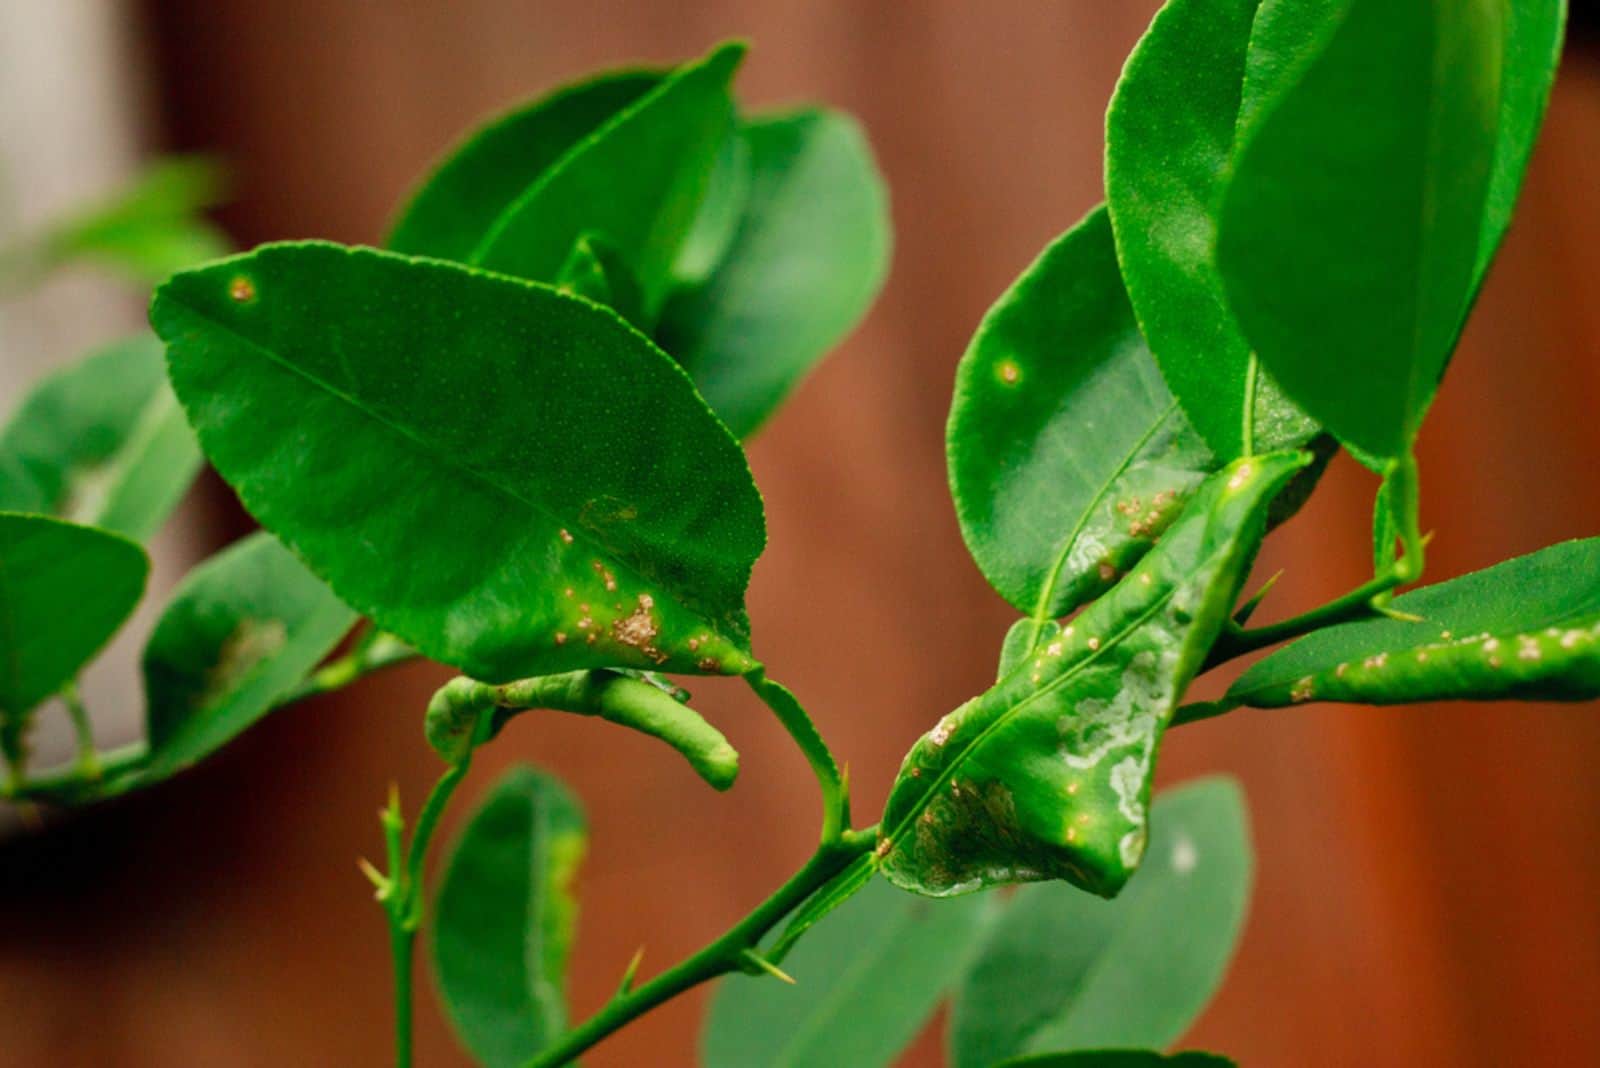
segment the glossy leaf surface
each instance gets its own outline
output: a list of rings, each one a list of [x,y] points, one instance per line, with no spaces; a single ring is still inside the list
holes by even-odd
[[[393,225],[386,244],[394,251],[466,262],[493,227],[497,219],[547,171],[608,121],[659,84],[663,73],[649,70],[618,70],[568,85],[484,123],[451,148],[412,194]]]
[[[1225,1057],[1204,1052],[1190,1051],[1168,1055],[1152,1050],[1093,1050],[1022,1057],[1002,1062],[993,1068],[1235,1068],[1235,1062]]]
[[[1515,0],[1509,2],[1500,89],[1499,126],[1475,267],[1474,288],[1479,285],[1510,223],[1517,197],[1549,99],[1561,53],[1567,14],[1567,0]]]
[[[1150,854],[1144,869],[1119,898],[1108,903],[1054,884],[1025,887],[1016,894],[986,940],[957,993],[951,1019],[950,1046],[953,1068],[983,1068],[1017,1055],[1123,1047],[1162,1048],[1183,1035],[1220,983],[1241,929],[1249,898],[1253,864],[1244,799],[1230,779],[1207,779],[1164,792],[1154,805]]]
[[[543,1047],[566,1026],[565,971],[576,923],[577,904],[570,887],[586,847],[586,827],[578,803],[557,779],[527,767],[515,767],[492,787],[455,845],[437,895],[431,928],[434,972],[445,1009],[467,1049],[487,1068],[518,1065]]]
[[[140,336],[121,341],[40,382],[26,397],[0,434],[0,454],[7,456],[7,474],[0,476],[0,510],[43,512],[143,540],[155,532],[190,485],[201,463],[200,451],[167,384],[161,346],[154,337]]]
[[[553,281],[577,238],[586,231],[604,235],[632,267],[641,284],[647,314],[654,314],[670,282],[673,265],[694,224],[733,114],[728,85],[745,52],[742,44],[721,45],[703,60],[682,66],[569,150],[504,211],[468,257],[472,264],[537,281]]]
[[[1210,451],[1192,430],[1145,345],[1123,289],[1106,212],[1099,208],[1051,245],[987,314],[959,366],[947,434],[950,485],[966,543],[990,583],[1016,608],[1040,622],[1063,615],[1104,591],[1149,549],[1216,464]]]
[[[1118,252],[1134,310],[1166,379],[1201,436],[1223,460],[1302,443],[1316,431],[1315,424],[1285,399],[1270,378],[1261,374],[1228,305],[1216,263],[1216,209],[1233,149],[1251,28],[1260,0],[1171,0],[1161,9],[1126,65],[1107,115],[1106,191]],[[1275,419],[1288,425],[1268,427]]]
[[[753,433],[803,377],[858,322],[881,287],[888,268],[890,240],[887,194],[865,138],[853,119],[835,111],[807,110],[749,120],[743,128],[750,174],[736,228],[720,262],[703,283],[678,293],[668,305],[659,335],[664,348],[688,370],[711,405],[739,437]]]
[[[740,450],[671,360],[609,311],[554,290],[453,265],[319,243],[276,245],[176,277],[157,293],[152,320],[168,343],[172,381],[211,460],[261,522],[291,545],[345,601],[426,655],[493,683],[583,667],[624,666],[702,673],[741,673],[750,668],[742,593],[765,538],[761,503]]]
[[[1162,735],[1177,702],[1226,620],[1264,532],[1266,510],[1274,494],[1309,458],[1287,453],[1236,462],[1207,481],[1152,551],[1116,586],[1086,609],[990,690],[944,717],[908,754],[886,804],[879,855],[885,875],[907,889],[940,896],[1007,882],[1063,878],[1103,896],[1115,896],[1140,863],[1148,840],[1150,781]]]
[[[61,689],[96,655],[131,613],[142,595],[150,563],[140,546],[117,535],[40,516],[0,512],[0,715],[20,716]]]
[[[204,759],[260,720],[286,693],[307,676],[353,626],[357,616],[271,535],[260,531],[227,548],[191,571],[174,593],[146,646],[143,658],[149,757],[127,785],[145,785],[169,776]]]
[[[1309,35],[1257,33],[1257,44],[1294,50],[1279,62],[1284,78],[1242,125],[1221,210],[1218,256],[1229,304],[1263,364],[1301,407],[1347,443],[1390,460],[1406,453],[1449,356],[1469,301],[1495,150],[1507,5],[1483,0],[1330,0]]]
[[[820,1065],[887,1066],[917,1033],[957,977],[999,903],[985,896],[939,902],[908,895],[876,879],[825,918],[798,943],[783,965],[797,982],[791,986],[767,977],[735,975],[722,980],[712,1001],[702,1041],[702,1060],[706,1068],[809,1068]]]
[[[1566,542],[1394,598],[1393,609],[1422,618],[1420,622],[1381,618],[1334,626],[1307,636],[1253,665],[1228,691],[1226,704],[1274,707],[1314,700],[1383,704],[1456,699],[1589,700],[1600,696],[1600,538]]]

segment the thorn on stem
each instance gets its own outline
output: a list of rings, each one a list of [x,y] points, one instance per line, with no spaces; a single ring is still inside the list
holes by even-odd
[[[633,988],[635,979],[642,962],[645,952],[645,946],[641,945],[636,951],[626,967],[618,989],[618,995],[629,993]]]
[[[356,859],[358,868],[376,890],[375,897],[379,902],[387,901],[393,892],[393,882],[364,857]]]
[[[741,954],[742,959],[764,972],[790,985],[797,985],[794,978],[753,949],[744,949]]]

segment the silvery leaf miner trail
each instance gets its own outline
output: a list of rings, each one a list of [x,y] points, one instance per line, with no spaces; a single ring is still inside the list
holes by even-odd
[[[1227,619],[1265,532],[1267,507],[1284,484],[1312,460],[1301,451],[1237,460],[1205,482],[1160,542],[1118,584],[1065,627],[1052,624],[1030,653],[989,691],[944,717],[908,754],[887,803],[877,855],[885,875],[905,889],[941,897],[1006,882],[1061,878],[1106,897],[1117,893],[1137,867],[1147,842],[1152,773],[1162,735],[1180,698]]]

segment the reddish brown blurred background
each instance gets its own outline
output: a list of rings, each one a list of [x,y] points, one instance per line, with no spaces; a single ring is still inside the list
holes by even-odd
[[[301,235],[371,243],[419,168],[478,115],[599,65],[688,56],[727,34],[754,40],[740,90],[751,105],[814,97],[852,110],[864,121],[891,184],[898,237],[892,279],[871,317],[751,448],[772,531],[750,598],[761,655],[808,703],[852,773],[861,814],[877,810],[904,747],[938,715],[985,685],[1009,613],[966,558],[944,487],[942,434],[954,364],[981,312],[1038,249],[1099,199],[1103,109],[1123,59],[1157,5],[1149,0],[621,3],[150,0],[107,5],[144,88],[147,147],[213,150],[232,164],[238,200],[220,216],[240,244]],[[1600,717],[1593,706],[1506,706],[1245,713],[1178,732],[1166,748],[1165,781],[1223,769],[1243,779],[1252,802],[1259,859],[1256,897],[1244,944],[1221,994],[1186,1043],[1231,1052],[1245,1065],[1581,1065],[1600,1051]],[[374,812],[392,778],[414,806],[438,769],[419,732],[420,707],[444,672],[418,666],[279,714],[197,774],[0,847],[0,1065],[380,1065],[389,1055],[388,965],[382,920],[353,861],[380,848]],[[1594,470],[1600,443],[1600,69],[1579,46],[1569,52],[1519,216],[1422,441],[1431,577],[1445,577],[1566,538],[1600,533]],[[699,684],[698,704],[742,749],[745,775],[729,797],[711,794],[662,748],[595,722],[525,718],[487,753],[467,784],[468,798],[514,758],[556,768],[587,801],[593,834],[572,995],[580,1013],[604,998],[637,945],[657,968],[707,940],[791,871],[813,840],[816,802],[807,772],[766,717],[735,684]],[[1268,607],[1287,613],[1335,594],[1366,577],[1371,479],[1341,458],[1312,506],[1271,543],[1262,570],[1289,569]],[[703,993],[649,1017],[587,1059],[592,1066],[690,1065]],[[419,1062],[463,1064],[425,982],[419,998]],[[203,532],[227,538],[245,529],[225,490],[209,481],[197,491]],[[932,1032],[904,1063],[940,1064]]]

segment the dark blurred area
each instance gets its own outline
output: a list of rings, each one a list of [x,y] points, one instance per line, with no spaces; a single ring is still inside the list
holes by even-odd
[[[468,0],[237,3],[152,0],[110,8],[144,81],[148,151],[203,150],[226,159],[237,196],[219,217],[240,245],[296,236],[376,243],[391,210],[424,166],[477,117],[597,67],[688,56],[731,34],[753,40],[739,91],[753,107],[815,97],[861,117],[890,183],[897,234],[893,275],[873,314],[752,445],[752,462],[767,502],[771,542],[752,584],[751,613],[762,656],[809,706],[850,772],[863,823],[881,804],[904,749],[941,714],[986,686],[1010,613],[966,557],[944,483],[943,432],[954,366],[982,312],[1042,246],[1101,198],[1102,112],[1125,57],[1157,6],[1152,0],[849,2],[556,3]],[[1593,706],[1506,705],[1242,712],[1176,732],[1165,746],[1164,782],[1218,769],[1238,775],[1251,799],[1258,856],[1256,895],[1246,939],[1220,996],[1184,1044],[1231,1053],[1245,1066],[1594,1064],[1600,1038],[1600,719]],[[208,766],[151,793],[73,816],[0,844],[0,1066],[382,1065],[389,1056],[390,998],[385,922],[354,862],[382,849],[375,812],[393,779],[414,809],[440,768],[421,736],[421,708],[445,671],[412,666],[275,715]],[[1600,428],[1600,9],[1576,4],[1569,48],[1521,209],[1420,443],[1431,579],[1446,578],[1565,538],[1600,534],[1594,463]],[[697,704],[741,749],[745,771],[731,796],[716,796],[659,746],[597,721],[524,717],[483,755],[448,826],[509,761],[530,760],[557,770],[586,802],[592,830],[571,996],[580,1015],[604,1000],[640,944],[647,972],[681,957],[721,931],[794,869],[814,843],[815,787],[785,738],[737,684],[697,684]],[[1287,569],[1261,618],[1306,609],[1368,578],[1371,477],[1341,456],[1311,506],[1269,543],[1260,573]],[[691,1065],[704,991],[652,1015],[585,1059],[590,1066]],[[464,1064],[424,979],[419,994],[419,1064]],[[225,487],[203,484],[201,504],[223,540],[248,529]],[[942,1064],[931,1030],[904,1063]]]

